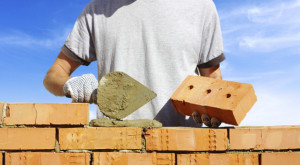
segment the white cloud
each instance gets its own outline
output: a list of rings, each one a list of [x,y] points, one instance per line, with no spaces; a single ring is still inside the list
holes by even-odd
[[[252,22],[259,23],[272,23],[277,20],[283,15],[284,9],[284,5],[282,4],[279,6],[278,6],[271,8],[259,7],[255,7],[248,9],[248,19],[252,21]]]
[[[278,35],[272,36],[266,36],[268,37],[258,35],[254,36],[245,36],[241,38],[239,42],[239,46],[242,48],[251,49],[254,51],[263,52],[270,52],[275,51],[281,49],[288,48],[299,47],[300,45],[300,32],[297,34],[292,34],[277,36]]]
[[[9,45],[21,47],[32,48],[36,48],[40,47],[45,48],[56,48],[61,46],[64,42],[67,36],[71,30],[69,27],[62,30],[58,30],[53,32],[50,32],[49,36],[52,36],[48,38],[40,38],[36,36],[30,35],[29,34],[22,31],[16,30],[8,32],[4,32],[0,34],[0,45]]]
[[[279,71],[271,71],[273,72],[268,72],[252,73],[248,73],[247,76],[236,75],[236,76],[229,77],[225,78],[231,81],[242,82],[259,82],[257,81],[267,82],[272,81],[274,78],[275,80],[279,77],[283,77],[286,73],[287,72]],[[282,81],[281,79],[280,81]]]
[[[289,21],[294,21],[292,22],[298,21],[298,15],[294,15],[298,13],[300,13],[299,11],[300,7],[300,0],[295,0],[297,1],[282,1],[281,3],[277,4],[270,3],[259,6],[256,6],[249,8],[247,12],[249,20],[256,23],[271,24],[281,24],[292,23]]]
[[[300,14],[300,0],[290,0],[286,1],[280,0],[282,1],[272,1],[260,2],[261,4],[252,5],[244,6],[240,6],[236,9],[229,12],[225,11],[220,11],[224,40],[229,42],[224,43],[224,47],[227,52],[231,52],[234,47],[238,47],[242,50],[260,52],[272,52],[284,49],[289,48],[291,52],[298,50],[300,45],[300,19],[298,18]]]

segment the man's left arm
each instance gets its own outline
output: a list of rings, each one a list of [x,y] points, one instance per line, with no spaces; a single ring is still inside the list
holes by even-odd
[[[218,79],[222,79],[222,75],[221,73],[220,66],[218,63],[218,65],[208,68],[201,68],[199,69],[201,76],[202,76]]]

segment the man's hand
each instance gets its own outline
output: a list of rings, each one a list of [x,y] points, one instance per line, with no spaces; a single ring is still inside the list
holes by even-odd
[[[215,117],[211,117],[207,114],[199,114],[199,112],[195,111],[192,115],[195,122],[198,123],[204,123],[206,126],[211,127],[217,128],[218,127],[221,125],[221,121],[217,118]],[[218,79],[222,79],[221,70],[220,72],[220,67],[219,65],[208,68],[200,68],[199,71],[202,77],[203,76]]]
[[[221,122],[218,118],[214,117],[210,118],[211,117],[207,114],[202,114],[202,116],[199,112],[195,111],[192,114],[192,116],[195,122],[200,124],[203,123],[207,126],[210,127],[216,128],[220,126]]]
[[[86,102],[91,103],[96,102],[96,90],[94,90],[98,88],[98,82],[94,75],[90,74],[72,78],[70,76],[74,70],[81,65],[73,61],[66,56],[61,51],[54,63],[49,70],[46,75],[44,79],[44,85],[48,91],[57,96],[67,96],[71,97],[73,102]]]
[[[70,79],[65,83],[64,88],[64,92],[67,97],[71,97],[73,102],[88,103],[96,103],[97,101],[96,97],[97,95],[98,82],[94,75],[92,74],[85,74],[83,75],[78,77],[74,77]]]

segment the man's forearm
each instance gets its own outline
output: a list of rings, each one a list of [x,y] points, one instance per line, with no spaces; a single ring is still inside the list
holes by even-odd
[[[69,76],[65,76],[54,74],[56,73],[51,73],[51,70],[50,73],[49,71],[45,77],[43,82],[46,89],[50,92],[56,96],[63,96],[65,95],[63,89],[63,87],[67,80],[71,79],[70,78]]]
[[[199,69],[201,76],[202,76],[218,79],[222,79],[222,75],[221,73],[220,66],[218,65],[216,66],[215,66],[208,68],[203,68]]]
[[[71,78],[70,76],[74,70],[78,67],[79,67],[79,64],[76,63],[71,60],[67,57],[61,52],[60,53],[54,63],[49,70],[46,75],[43,82],[46,89],[53,94],[57,96],[64,96],[65,94],[63,88],[63,87],[67,80],[68,80]]]

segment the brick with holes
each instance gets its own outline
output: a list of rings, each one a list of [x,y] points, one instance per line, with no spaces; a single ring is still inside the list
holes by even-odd
[[[223,122],[234,125],[239,125],[249,111],[257,100],[254,89],[251,84],[241,83],[229,81],[215,79],[206,77],[198,76],[188,76],[183,82],[177,89],[171,97],[171,101],[176,111],[184,115],[192,116],[192,112],[196,111],[202,114],[206,113],[211,117],[216,117]]]

